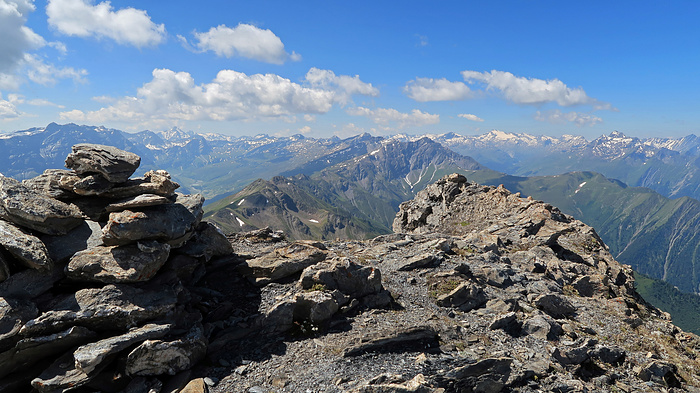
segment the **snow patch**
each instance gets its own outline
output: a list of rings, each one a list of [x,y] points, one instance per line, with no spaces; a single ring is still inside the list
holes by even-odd
[[[241,218],[235,217],[237,221],[238,222],[240,227],[242,227],[244,224],[244,222],[240,219]]]
[[[242,199],[238,202],[237,206],[240,206],[245,200],[246,199]]]
[[[575,194],[579,192],[581,189],[587,182],[586,183],[585,181],[581,183],[575,191]]]
[[[314,223],[318,223],[320,222],[314,219],[309,219],[309,221]]]

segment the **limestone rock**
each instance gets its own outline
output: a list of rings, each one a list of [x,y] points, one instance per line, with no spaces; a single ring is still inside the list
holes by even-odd
[[[44,271],[48,271],[52,268],[53,262],[49,256],[49,252],[44,244],[40,239],[13,225],[3,220],[0,220],[0,245],[24,265],[30,268]]]
[[[152,241],[140,241],[135,244],[120,246],[100,246],[87,249],[76,253],[70,260],[66,268],[66,275],[70,278],[77,280],[111,283],[122,283],[147,281],[154,276],[167,260],[170,252],[170,246],[166,244]]]
[[[339,308],[338,304],[329,293],[318,291],[299,293],[295,299],[294,320],[299,321],[309,321],[317,324],[329,319],[337,312]]]
[[[175,293],[167,289],[152,291],[136,288],[122,284],[110,285],[99,288],[88,288],[77,291],[74,296],[70,296],[55,306],[53,310],[42,313],[38,317],[27,322],[21,330],[23,335],[33,335],[59,331],[70,326],[80,325],[99,331],[119,329],[127,329],[139,323],[160,318],[173,309],[177,301]]]
[[[207,348],[207,341],[201,325],[197,324],[183,337],[173,341],[151,340],[145,341],[129,353],[126,364],[126,372],[130,375],[146,376],[165,375],[172,375],[191,368],[205,357]]]
[[[77,144],[72,147],[72,152],[66,159],[66,167],[73,170],[79,174],[89,174],[98,173],[105,177],[104,178],[113,183],[123,183],[133,174],[140,164],[140,156],[111,146],[92,144]]]
[[[26,228],[47,234],[54,235],[64,234],[81,223],[83,217],[81,212],[76,207],[31,190],[14,179],[0,176],[0,218]]]
[[[145,326],[131,329],[126,333],[81,346],[76,349],[73,355],[76,368],[87,374],[91,373],[103,363],[108,357],[117,353],[131,346],[136,343],[155,338],[159,338],[167,334],[170,330],[170,325],[147,324]]]
[[[440,253],[429,252],[419,255],[413,256],[407,259],[397,270],[402,271],[406,271],[429,266],[433,266],[439,264],[444,257],[444,253],[440,252]]]
[[[33,178],[21,181],[28,188],[39,193],[55,198],[59,199],[75,197],[71,190],[72,188],[67,190],[61,187],[61,181],[64,176],[76,178],[76,182],[79,178],[73,171],[62,169],[47,169],[40,175]]]
[[[273,253],[246,261],[245,265],[241,266],[241,272],[245,275],[253,280],[258,285],[264,285],[270,282],[282,279],[298,272],[325,259],[326,253],[315,247],[301,243],[295,243],[277,250]]]
[[[167,242],[175,247],[182,245],[199,223],[203,214],[202,207],[204,199],[199,193],[195,195],[178,195],[175,203],[150,207],[137,211],[126,210],[119,212],[111,213],[109,221],[103,229],[103,241],[105,245],[121,245],[130,243],[140,240],[157,240]]]
[[[479,286],[469,282],[463,282],[457,286],[454,290],[437,298],[436,302],[439,306],[446,307],[456,307],[464,311],[468,311],[483,306],[489,300],[483,289]]]

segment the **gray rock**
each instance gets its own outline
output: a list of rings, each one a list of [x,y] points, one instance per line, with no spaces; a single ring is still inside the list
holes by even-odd
[[[510,331],[517,323],[517,316],[515,312],[510,312],[505,314],[495,317],[489,326],[489,329],[493,330],[500,329],[507,331]]]
[[[31,366],[46,358],[63,353],[69,349],[84,344],[95,337],[95,333],[86,328],[77,326],[52,335],[28,338],[22,339],[10,350],[0,354],[0,379],[22,368]]]
[[[145,341],[129,353],[126,363],[126,374],[134,376],[174,375],[180,372],[191,368],[205,357],[207,349],[207,341],[200,324],[196,324],[184,337],[173,341],[151,340]]]
[[[298,272],[325,259],[327,253],[317,248],[303,243],[295,243],[286,247],[278,249],[273,253],[267,254],[261,257],[248,260],[241,267],[241,273],[248,277],[258,285],[264,285],[270,282],[282,279]]]
[[[179,188],[179,184],[172,181],[168,172],[163,170],[149,171],[145,173],[143,177],[131,179],[103,193],[101,196],[108,198],[129,198],[144,194],[154,194],[169,197],[175,194],[175,190]]]
[[[6,280],[10,277],[10,263],[11,257],[7,256],[4,252],[0,251],[0,283],[4,282]]]
[[[193,235],[182,247],[178,248],[178,253],[194,257],[203,257],[207,261],[216,256],[228,255],[233,253],[233,249],[231,244],[221,230],[213,224],[206,222],[201,222],[197,227]]]
[[[641,369],[638,374],[639,378],[645,381],[649,381],[670,387],[681,388],[680,378],[677,374],[677,365],[663,361],[652,361]]]
[[[27,300],[14,299],[7,297],[0,297],[0,351],[5,350],[13,346],[18,339],[18,335],[23,325],[34,318],[38,315],[38,310],[35,304]]]
[[[607,346],[599,345],[589,353],[591,357],[599,359],[604,363],[613,364],[613,365],[622,363],[626,356],[626,351],[618,347],[612,346]]]
[[[503,358],[487,358],[472,364],[460,367],[450,371],[446,375],[446,379],[454,381],[455,391],[493,393],[501,392],[513,372],[512,368],[513,358],[501,357]]]
[[[168,198],[162,195],[150,194],[143,194],[132,197],[125,198],[112,202],[105,207],[106,212],[113,212],[131,209],[167,204],[173,202]]]
[[[464,311],[468,311],[482,306],[487,303],[488,298],[482,287],[469,282],[461,282],[455,289],[448,293],[437,298],[436,302],[439,306],[446,307],[456,307]]]
[[[108,338],[84,345],[76,349],[73,355],[76,368],[87,374],[91,373],[101,365],[108,358],[135,344],[146,340],[163,337],[170,331],[170,325],[148,324],[142,327],[134,328],[121,335]]]
[[[106,331],[118,329],[125,330],[145,321],[161,318],[175,307],[177,300],[176,294],[168,289],[153,291],[135,288],[124,284],[110,285],[99,288],[88,288],[77,291],[74,296],[70,296],[55,306],[53,310],[42,313],[38,317],[27,322],[21,329],[21,333],[27,336],[59,331],[71,326],[81,325],[97,331]]]
[[[157,240],[170,243],[173,247],[179,247],[186,241],[198,224],[203,214],[202,207],[204,199],[199,193],[195,195],[178,195],[175,203],[150,207],[137,211],[124,210],[120,212],[110,213],[109,221],[103,229],[103,241],[105,245],[121,245],[130,243],[140,240]]]
[[[430,388],[423,374],[418,374],[412,379],[407,381],[400,376],[384,376],[375,377],[366,384],[350,391],[349,393],[429,393],[438,392],[439,390]]]
[[[105,177],[104,178],[113,183],[123,183],[133,174],[140,164],[140,156],[111,146],[92,144],[77,144],[72,147],[72,152],[68,156],[65,163],[66,167],[73,170],[80,175],[98,173]]]
[[[556,294],[544,294],[537,297],[534,302],[536,306],[554,318],[563,318],[569,316],[577,310],[564,296]]]
[[[102,230],[99,223],[91,220],[85,220],[85,221],[64,235],[54,236],[56,235],[43,235],[40,238],[48,250],[50,256],[54,262],[61,263],[68,261],[75,253],[86,249],[102,245]]]
[[[125,389],[119,393],[157,393],[161,392],[163,387],[163,383],[156,378],[135,377],[137,378],[132,379]]]
[[[67,204],[40,193],[31,190],[14,179],[0,176],[0,218],[18,225],[27,228],[43,233],[53,235],[64,234],[81,223],[83,219],[83,215],[76,206]]]
[[[522,333],[542,339],[553,340],[562,334],[563,330],[560,324],[547,315],[538,315],[523,321]]]
[[[115,185],[100,174],[92,174],[80,178],[76,181],[64,185],[64,180],[68,177],[64,176],[61,180],[61,187],[64,187],[81,196],[98,196],[103,194],[110,190]]]
[[[46,292],[52,288],[56,282],[65,277],[63,266],[56,265],[48,272],[40,271],[31,269],[27,269],[14,274],[4,281],[0,283],[0,294],[9,297],[21,299],[32,299]]]
[[[52,268],[53,262],[45,245],[40,239],[13,225],[3,220],[0,220],[0,245],[26,267],[37,270],[48,271]]]
[[[345,357],[358,356],[368,352],[376,352],[389,351],[408,346],[415,346],[415,347],[435,344],[438,338],[438,333],[431,327],[422,326],[405,329],[394,329],[393,331],[373,337],[365,337],[357,342],[353,342],[348,344],[343,347],[342,354]]]
[[[412,270],[419,268],[438,265],[444,258],[444,253],[442,252],[436,253],[432,252],[428,252],[422,254],[410,257],[406,261],[401,263],[397,270],[401,271],[405,271]]]
[[[22,184],[34,191],[51,197],[60,199],[67,198],[71,198],[76,196],[71,192],[72,188],[68,190],[61,188],[61,180],[64,176],[78,178],[78,177],[73,171],[62,169],[46,169],[44,173],[31,179],[23,180]]]
[[[299,286],[304,289],[309,289],[317,285],[325,289],[332,290],[338,290],[342,293],[352,298],[360,298],[372,294],[378,293],[383,289],[381,281],[381,272],[377,269],[372,267],[359,265],[347,258],[338,258],[305,268],[299,281]]]
[[[305,292],[297,294],[295,298],[294,321],[309,321],[317,324],[329,319],[338,311],[339,307],[331,294],[320,291],[314,291],[310,292]]]
[[[170,246],[166,244],[152,241],[140,241],[135,244],[122,246],[98,246],[76,253],[70,260],[66,268],[66,275],[70,278],[77,280],[110,283],[118,283],[141,282],[149,280],[155,275],[167,260],[170,252]]]
[[[45,370],[36,378],[31,381],[31,385],[38,391],[42,393],[50,393],[67,391],[84,385],[88,383],[94,375],[90,376],[85,373],[76,367],[72,351],[70,351],[55,360],[51,366]]]

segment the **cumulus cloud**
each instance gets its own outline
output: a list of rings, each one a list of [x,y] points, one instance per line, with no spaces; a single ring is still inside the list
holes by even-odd
[[[345,105],[349,102],[351,96],[356,94],[375,97],[379,95],[379,90],[370,83],[366,83],[360,80],[358,74],[352,77],[347,75],[336,75],[333,71],[320,69],[313,67],[306,74],[305,79],[313,88],[334,91],[337,100],[340,104]]]
[[[476,83],[482,83],[486,86],[486,90],[499,90],[507,100],[518,104],[531,105],[539,105],[552,102],[565,107],[579,105],[593,105],[595,109],[614,109],[609,103],[601,102],[589,96],[581,87],[571,88],[558,79],[545,80],[541,79],[520,77],[508,72],[494,70],[490,72],[480,72],[467,70],[461,72],[465,81],[471,84]]]
[[[46,45],[45,40],[31,29],[25,25],[29,13],[35,10],[33,3],[28,0],[0,0],[0,41],[0,89],[16,89],[21,83],[16,73],[25,62],[25,55],[27,51],[38,49]]]
[[[240,24],[233,28],[223,25],[212,27],[208,32],[195,32],[194,36],[197,41],[194,46],[197,50],[214,52],[217,56],[230,58],[235,56],[239,56],[273,64],[283,64],[286,60],[299,61],[302,57],[294,52],[287,53],[281,39],[269,29],[261,29],[255,26],[247,24]],[[185,37],[177,37],[188,47]]]
[[[61,118],[65,120],[99,123],[114,121],[135,123],[147,126],[151,124],[165,124],[175,121],[210,120],[216,121],[237,120],[258,120],[266,118],[288,118],[298,114],[320,114],[328,112],[338,101],[338,95],[344,93],[312,86],[304,86],[274,74],[259,74],[249,75],[231,70],[221,70],[210,83],[196,84],[193,77],[187,72],[177,72],[167,69],[154,69],[153,79],[138,89],[135,96],[129,96],[117,99],[109,105],[96,111],[86,112],[75,110],[61,113]]]
[[[578,112],[562,112],[557,109],[556,110],[544,111],[545,112],[537,111],[535,114],[534,118],[539,121],[549,122],[555,124],[560,124],[568,122],[573,123],[579,127],[586,126],[592,126],[601,123],[603,121],[600,117],[590,114]]]
[[[27,66],[27,76],[32,82],[47,86],[55,85],[59,79],[71,79],[75,82],[84,83],[86,75],[88,74],[86,70],[82,69],[77,70],[71,67],[56,67],[55,65],[46,63],[39,57],[31,54],[25,54],[25,62]]]
[[[90,0],[49,0],[46,10],[48,17],[48,24],[59,32],[68,36],[104,38],[111,39],[122,45],[131,45],[139,48],[158,45],[165,40],[166,32],[164,24],[155,24],[148,15],[146,11],[133,8],[114,9],[109,1],[100,2],[96,5]]]
[[[471,121],[479,122],[483,122],[485,120],[473,114],[458,114],[458,117],[464,118]]]
[[[461,100],[471,97],[471,90],[464,82],[452,82],[444,78],[440,79],[426,78],[417,78],[407,83],[403,89],[404,93],[410,98],[419,102]]]
[[[0,120],[9,120],[14,119],[20,117],[22,113],[17,109],[16,104],[21,97],[14,95],[9,95],[8,100],[2,99],[2,94],[0,94]]]
[[[371,109],[364,107],[357,107],[346,110],[348,114],[356,116],[364,116],[368,118],[378,125],[387,126],[396,122],[398,128],[403,128],[411,126],[419,126],[439,123],[439,115],[423,112],[417,109],[413,109],[410,113],[404,113],[392,108],[383,108]]]

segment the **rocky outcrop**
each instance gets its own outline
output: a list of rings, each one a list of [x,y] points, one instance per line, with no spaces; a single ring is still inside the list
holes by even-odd
[[[177,275],[184,257],[191,268],[188,273],[200,272],[220,257],[232,258],[232,247],[223,234],[210,224],[201,222],[203,198],[199,195],[181,195],[174,192],[177,186],[165,171],[150,171],[142,178],[128,179],[138,169],[139,156],[108,146],[83,144],[75,146],[65,163],[71,170],[47,170],[42,176],[22,182],[0,176],[0,384],[0,392],[30,391],[31,387],[41,392],[65,391],[87,386],[97,390],[115,391],[139,384],[131,377],[146,376],[152,379],[139,383],[143,386],[163,386],[155,377],[162,374],[167,376],[193,368],[207,353],[207,332],[201,326],[202,314],[195,305],[199,300]]]
[[[157,191],[143,184],[174,184],[164,172],[154,172],[142,179],[107,184],[102,173],[93,168],[85,173],[54,171],[24,185],[26,189],[80,210],[80,222],[66,234],[47,234],[12,220],[5,221],[14,235],[0,242],[0,256],[8,268],[0,285],[0,392],[251,392],[473,392],[700,391],[700,339],[673,326],[665,314],[646,304],[636,293],[630,268],[616,263],[593,229],[543,203],[517,196],[504,189],[471,184],[461,175],[447,176],[402,205],[393,226],[397,232],[367,241],[289,241],[269,228],[225,237],[214,225],[201,221],[202,198],[175,194],[169,186]],[[114,191],[128,189],[138,195]]]

